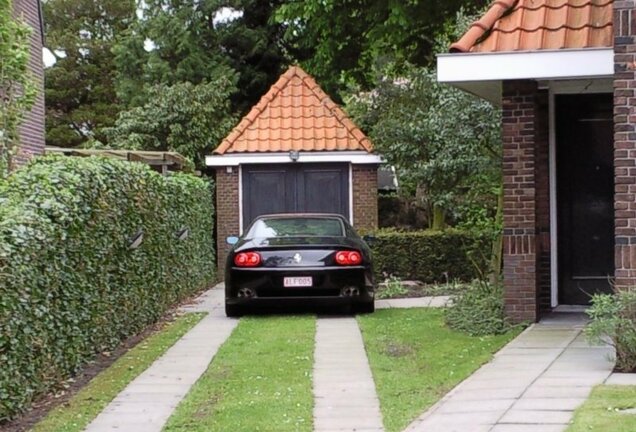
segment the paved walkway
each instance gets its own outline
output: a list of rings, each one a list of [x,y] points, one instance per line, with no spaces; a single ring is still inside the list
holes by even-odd
[[[205,294],[199,302],[185,309],[189,311],[205,311],[210,313],[145,371],[129,384],[85,430],[89,432],[121,431],[148,432],[160,432],[175,408],[206,369],[222,343],[227,339],[239,321],[226,318],[223,309],[223,289],[214,289]]]
[[[585,321],[582,315],[568,314],[554,316],[530,327],[498,353],[491,362],[485,365],[454,389],[433,407],[409,426],[407,432],[551,432],[564,431],[572,417],[574,409],[585,401],[593,386],[604,382],[611,372],[613,365],[607,358],[611,351],[607,346],[588,346],[582,331]]]
[[[379,402],[361,334],[355,318],[319,318],[317,322],[313,372],[314,412],[314,431],[319,432],[353,431],[366,432],[384,432]]]

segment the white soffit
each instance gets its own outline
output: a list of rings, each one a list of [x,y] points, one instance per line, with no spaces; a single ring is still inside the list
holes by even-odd
[[[379,155],[362,152],[299,152],[297,160],[292,160],[289,152],[279,152],[277,153],[241,153],[221,155],[212,155],[206,156],[206,165],[211,167],[220,166],[236,166],[246,164],[273,164],[296,163],[348,162],[354,164],[381,164],[385,160]]]
[[[498,103],[501,92],[501,81],[522,79],[545,80],[556,80],[605,77],[612,77],[614,73],[614,53],[612,48],[590,48],[586,49],[570,49],[515,52],[442,54],[437,56],[437,76],[439,82],[451,84],[467,91],[494,102],[495,97]]]

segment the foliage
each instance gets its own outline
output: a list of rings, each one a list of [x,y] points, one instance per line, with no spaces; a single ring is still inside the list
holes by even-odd
[[[517,335],[516,330],[503,335],[475,337],[450,330],[443,324],[443,311],[424,308],[380,310],[371,315],[357,316],[359,322],[381,407],[384,425],[387,432],[397,432],[405,430],[406,426],[429,407],[431,407],[449,391],[485,363],[491,359],[493,354]],[[472,430],[469,425],[465,430]]]
[[[282,72],[283,66],[288,63],[279,44],[281,26],[270,20],[272,12],[282,1],[276,0],[265,2],[254,0],[214,0],[202,2],[197,0],[179,0],[167,2],[162,0],[145,0],[141,9],[143,16],[131,25],[114,49],[117,70],[119,95],[130,105],[139,106],[145,102],[148,87],[161,84],[168,86],[183,82],[198,84],[205,81],[210,82],[225,77],[238,83],[238,90],[233,97],[233,110],[242,113],[255,104]],[[234,12],[233,19],[223,20],[223,13]]]
[[[152,335],[127,352],[107,369],[100,373],[67,402],[51,411],[44,419],[33,427],[32,432],[81,432],[127,385],[144,371],[157,359],[202,319],[206,314],[190,313],[179,317],[158,332]]]
[[[2,100],[0,104],[0,178],[5,177],[13,167],[13,158],[17,155],[20,143],[19,132],[19,126],[23,120],[26,113],[34,103],[37,92],[35,84],[31,75],[28,70],[28,66],[30,55],[30,45],[29,40],[30,30],[28,26],[20,20],[13,19],[13,2],[9,0],[0,0],[0,96]]]
[[[502,284],[493,284],[483,281],[477,281],[459,294],[453,296],[451,306],[447,309],[445,319],[449,327],[473,336],[479,336],[505,333],[510,328],[505,314]]]
[[[114,127],[105,129],[105,133],[112,147],[126,149],[175,151],[200,164],[205,154],[211,152],[222,140],[234,124],[234,119],[230,112],[229,97],[235,88],[230,81],[224,78],[211,82],[203,82],[197,85],[189,83],[179,83],[171,86],[161,85],[154,86],[149,90],[147,102],[142,106],[133,108],[120,114]]]
[[[620,385],[615,386],[605,385],[601,385],[594,388],[586,401],[574,412],[574,418],[566,432],[587,432],[591,431],[600,432],[604,431],[621,432],[632,432],[636,430],[636,417],[632,412],[636,398],[636,386]]]
[[[313,405],[311,372],[313,363],[314,340],[316,323],[314,316],[291,317],[243,318],[230,337],[221,347],[206,371],[175,410],[163,430],[167,432],[249,431],[306,432],[312,431],[312,411]]]
[[[380,280],[383,275],[394,275],[402,279],[417,280],[427,283],[438,282],[444,282],[454,279],[469,281],[473,279],[487,268],[485,255],[482,251],[488,251],[488,240],[483,238],[481,234],[453,229],[442,231],[411,231],[407,232],[386,229],[377,231],[376,240],[372,245],[375,272]]]
[[[46,137],[47,145],[66,147],[74,147],[92,139],[106,140],[100,128],[112,126],[118,113],[123,107],[115,91],[115,64],[111,51],[120,36],[128,27],[135,14],[136,2],[131,0],[47,0],[43,5],[45,17],[46,44],[56,58],[56,63],[45,70],[46,104]]]
[[[401,182],[412,183],[421,188],[429,206],[450,215],[458,198],[466,191],[471,189],[477,176],[490,173],[496,180],[500,138],[498,110],[487,102],[452,87],[438,83],[434,70],[409,66],[403,75],[386,75],[371,93],[355,95],[348,99],[347,108],[360,124],[365,126],[375,146],[396,169]]]
[[[592,320],[586,329],[586,334],[593,342],[604,342],[608,337],[616,353],[616,361],[615,370],[630,373],[636,372],[636,290],[619,290],[614,294],[595,294],[591,299],[592,306],[586,311]]]
[[[314,74],[327,91],[335,95],[344,84],[355,83],[366,89],[374,85],[373,69],[377,64],[392,63],[399,66],[406,62],[426,66],[433,62],[432,54],[435,42],[432,36],[441,31],[447,18],[463,6],[472,9],[486,4],[485,0],[449,0],[441,2],[435,0],[397,1],[363,0],[303,0],[283,2],[275,16],[276,21],[285,25],[284,46],[310,73]]]
[[[405,295],[408,291],[402,282],[397,276],[389,275],[384,281],[384,286],[378,289],[376,297],[380,299],[397,298]]]
[[[75,372],[96,353],[112,349],[123,339],[141,330],[159,318],[171,306],[210,283],[214,279],[213,220],[212,198],[209,184],[204,180],[180,174],[164,178],[145,165],[98,158],[71,158],[48,157],[39,159],[0,182],[0,360],[0,421],[9,418],[28,407],[35,397],[53,388]],[[143,241],[138,249],[130,250],[131,238],[143,234]],[[186,240],[178,240],[176,235],[184,229],[190,230]]]

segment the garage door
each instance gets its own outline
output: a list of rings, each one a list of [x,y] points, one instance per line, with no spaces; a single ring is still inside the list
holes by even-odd
[[[349,169],[348,164],[285,164],[283,165],[246,165],[242,167],[243,197],[243,226],[247,227],[255,217],[265,214],[293,212],[292,213],[310,212],[337,213],[349,218]]]

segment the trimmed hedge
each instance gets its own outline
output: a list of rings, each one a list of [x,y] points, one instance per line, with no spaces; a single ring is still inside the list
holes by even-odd
[[[28,407],[34,397],[54,389],[97,353],[113,349],[125,338],[138,332],[161,317],[167,309],[211,283],[214,278],[213,219],[212,191],[209,183],[199,178],[181,174],[163,177],[145,165],[99,158],[73,158],[48,157],[39,159],[0,182],[0,421],[8,419]],[[138,249],[129,249],[131,237],[143,231],[143,241]],[[185,228],[189,229],[189,237],[179,241],[177,233]]]
[[[385,279],[389,274],[407,280],[418,280],[426,283],[443,282],[451,280],[456,280],[468,282],[478,277],[480,272],[487,273],[488,257],[490,250],[490,242],[486,235],[453,229],[441,231],[408,231],[380,230],[375,233],[376,240],[372,246],[375,271],[378,281]]]

